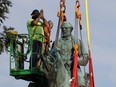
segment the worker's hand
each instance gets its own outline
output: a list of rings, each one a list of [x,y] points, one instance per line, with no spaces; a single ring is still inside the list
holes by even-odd
[[[43,9],[41,9],[40,12],[40,18],[43,19],[44,17]]]

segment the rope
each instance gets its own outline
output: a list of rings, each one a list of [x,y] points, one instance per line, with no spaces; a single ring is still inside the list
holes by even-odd
[[[72,79],[71,86],[72,87],[78,87],[78,74],[77,76],[78,68],[77,70],[78,62],[78,44],[76,42],[76,41],[75,41],[74,46],[74,50],[73,54],[74,52],[73,65],[72,76],[74,77],[71,77],[75,79]],[[76,1],[75,5],[76,3],[75,7],[76,11],[75,9],[75,25],[74,36],[75,40],[77,39],[78,41],[78,15],[77,14],[79,9],[79,5],[78,0],[76,0]]]
[[[85,7],[86,11],[85,9],[86,13],[86,29],[87,35],[88,47],[89,61],[89,78],[90,84],[89,82],[89,87],[95,87],[94,78],[93,68],[92,61],[91,53],[90,48],[90,34],[89,21],[88,8],[88,0],[85,0]]]
[[[59,37],[60,27],[63,22],[66,21],[65,10],[66,10],[65,1],[66,0],[60,0],[60,10],[57,15],[59,17],[57,29],[55,41],[54,46],[57,46],[58,41]]]

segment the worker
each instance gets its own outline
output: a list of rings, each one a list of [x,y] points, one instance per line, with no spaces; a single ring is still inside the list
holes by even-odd
[[[48,52],[49,50],[51,40],[50,42],[51,32],[51,30],[53,26],[53,23],[50,19],[48,22],[48,26],[44,26],[44,33],[45,37],[44,42],[45,49],[44,52]]]
[[[32,67],[36,67],[38,65],[38,61],[40,57],[40,56],[43,52],[44,46],[43,42],[44,44],[44,28],[43,30],[44,26],[48,26],[48,23],[44,16],[44,14],[43,10],[40,10],[40,13],[36,8],[31,14],[32,18],[30,18],[27,22],[27,28],[29,33],[30,39],[31,41],[32,39],[32,58],[31,56],[32,60]]]
[[[73,47],[75,43],[78,44],[78,54],[79,58],[78,61],[79,65],[77,66],[78,68],[78,75],[77,73],[78,79],[78,86],[81,87],[85,87],[85,83],[83,75],[81,71],[80,66],[86,66],[88,62],[88,55],[81,40],[77,40],[71,35],[72,29],[73,31],[73,26],[68,22],[67,21],[65,22],[61,25],[62,36],[58,41],[58,42],[54,48],[52,48],[51,52],[53,56],[57,59],[56,70],[56,83],[55,81],[56,87],[71,87],[71,82],[73,78],[72,76],[73,64],[73,57],[74,59],[73,51]]]

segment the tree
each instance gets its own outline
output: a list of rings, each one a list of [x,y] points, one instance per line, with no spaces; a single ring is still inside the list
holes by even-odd
[[[3,21],[5,21],[6,18],[9,18],[4,14],[9,13],[9,7],[12,7],[12,2],[10,0],[0,0],[0,28],[3,23]],[[4,48],[8,48],[8,46],[6,45],[7,38],[4,37],[5,34],[5,32],[7,29],[10,29],[6,27],[5,24],[3,28],[3,33],[0,33],[0,54],[4,51]],[[11,27],[10,28],[11,28]]]
[[[12,7],[12,4],[10,0],[0,0],[0,27],[3,22],[7,17],[6,15],[5,17],[5,13],[9,13],[9,7]]]

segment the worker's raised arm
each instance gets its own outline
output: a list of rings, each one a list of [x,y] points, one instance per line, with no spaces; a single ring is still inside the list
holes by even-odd
[[[40,18],[43,20],[44,24],[45,27],[49,28],[50,26],[46,19],[45,19],[43,10],[41,8],[40,13]]]

